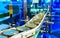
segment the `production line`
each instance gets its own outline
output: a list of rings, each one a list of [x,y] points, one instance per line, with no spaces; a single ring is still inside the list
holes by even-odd
[[[60,0],[0,0],[0,38],[60,38]]]
[[[41,27],[41,24],[44,19],[46,15],[46,13],[45,12],[40,13],[35,16],[32,19],[22,26],[19,26],[15,28],[10,28],[10,29],[7,29],[0,32],[0,37],[3,37],[3,38],[18,38],[19,37],[19,38],[26,38],[33,35],[34,37],[35,32],[38,28]],[[27,33],[29,33],[27,34]],[[29,35],[28,35],[29,34]],[[16,37],[15,37],[16,36]]]

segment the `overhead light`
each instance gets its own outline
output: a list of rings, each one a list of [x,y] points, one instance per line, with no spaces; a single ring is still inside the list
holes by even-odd
[[[49,3],[51,1],[49,0],[45,0],[46,3]]]
[[[39,0],[33,0],[33,3],[39,3]]]
[[[18,1],[20,0],[16,0]]]
[[[30,6],[33,7],[33,5]]]

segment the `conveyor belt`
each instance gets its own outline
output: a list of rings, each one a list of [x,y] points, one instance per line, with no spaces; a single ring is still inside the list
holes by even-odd
[[[38,27],[40,27],[41,24],[44,19],[43,18],[45,17],[45,15],[47,13],[43,12],[43,13],[40,13],[35,16],[29,21],[24,25],[22,27],[20,26],[14,29],[15,30],[18,31],[18,33],[19,33],[18,35],[15,36],[15,37],[14,37],[14,35],[11,35],[11,36],[7,36],[13,38],[13,37],[15,38],[17,38],[16,36],[18,36],[19,34],[21,35],[21,34],[24,34],[27,35],[28,38],[29,36],[34,35],[34,33]],[[7,29],[1,32],[1,34],[0,35],[5,35],[6,31],[8,31],[9,34],[9,29]],[[25,34],[25,31],[26,31],[26,33],[28,33],[29,35]],[[34,22],[37,22],[37,24],[34,23]],[[24,32],[22,32],[21,30],[23,30]],[[20,29],[19,27],[21,27],[21,30]],[[23,29],[25,27],[26,29]],[[23,35],[23,38],[24,38],[24,35]],[[11,28],[10,30],[12,30]],[[34,26],[34,27],[31,27]],[[40,20],[38,21],[38,20]],[[35,26],[35,25],[37,25]],[[24,27],[22,28],[22,27]],[[17,29],[17,28],[19,28]],[[26,29],[28,29],[26,30]],[[29,29],[31,29],[29,30]],[[13,31],[12,32],[13,33]],[[40,23],[41,22],[41,23]],[[40,24],[39,24],[40,23]],[[18,30],[19,29],[19,30]],[[19,30],[20,30],[20,31]],[[20,31],[21,31],[21,32]],[[11,37],[12,36],[12,37]],[[20,36],[19,37],[20,37]],[[22,37],[21,37],[22,38]]]
[[[9,28],[10,26],[6,24],[1,24],[0,27],[0,31],[4,30]]]

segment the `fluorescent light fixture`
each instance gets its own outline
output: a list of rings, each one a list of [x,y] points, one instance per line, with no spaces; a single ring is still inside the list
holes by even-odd
[[[45,0],[46,3],[49,3],[51,1],[49,0]]]
[[[20,0],[16,0],[18,1]]]
[[[12,0],[8,0],[6,1],[10,1]]]
[[[39,3],[39,0],[33,0],[33,3]]]

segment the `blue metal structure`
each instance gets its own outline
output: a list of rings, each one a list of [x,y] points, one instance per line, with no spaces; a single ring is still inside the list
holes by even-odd
[[[50,29],[51,34],[48,35],[47,34],[43,34],[43,38],[45,37],[44,35],[50,36],[48,38],[60,38],[59,34],[60,35],[59,31],[60,32],[60,0],[51,0],[51,5],[52,7],[51,7],[51,17],[50,17],[50,21],[55,23],[54,24],[50,24],[48,25]],[[41,34],[38,34],[38,37],[37,38],[40,38],[39,36],[41,36]],[[47,38],[47,37],[46,37]]]
[[[18,8],[17,10],[14,9],[12,9],[15,10],[15,12],[17,11],[19,13],[19,19],[18,18],[16,18],[18,21],[16,22],[17,24],[22,26],[24,24],[24,21],[21,21],[24,20],[24,12],[23,11],[24,8],[23,7],[24,6],[24,0],[18,0],[18,1],[16,0],[15,1],[13,0],[12,4],[13,4],[13,6],[16,5]],[[14,8],[14,7],[13,8]]]
[[[21,25],[25,24],[24,23],[24,22],[20,20],[24,20],[23,16],[24,18],[23,13],[23,0],[17,0],[19,1],[15,0],[12,0],[13,10],[14,14],[15,13],[19,15],[15,18],[14,18],[16,22],[16,24]],[[17,8],[17,9],[16,10],[16,8]],[[17,18],[18,17],[20,18]]]
[[[51,13],[52,17],[51,15],[50,20],[51,21],[55,23],[51,25],[51,31],[52,35],[57,36],[55,37],[60,38],[59,34],[60,36],[59,30],[60,32],[60,0],[52,0],[52,8]]]
[[[51,10],[52,13],[50,14],[54,16],[51,16],[51,21],[55,22],[54,23],[52,26],[52,32],[57,31],[60,29],[60,1],[59,3],[60,0],[56,0],[52,1],[52,12]]]
[[[23,13],[24,15],[23,8],[24,4],[24,0],[20,0],[19,10],[20,16],[20,21],[19,19],[20,25],[23,25],[24,23],[25,22],[21,20],[24,20],[24,16]],[[22,7],[22,8],[21,9],[21,7]]]

